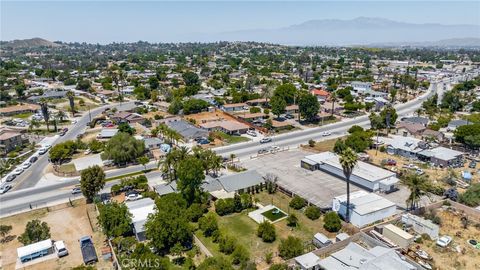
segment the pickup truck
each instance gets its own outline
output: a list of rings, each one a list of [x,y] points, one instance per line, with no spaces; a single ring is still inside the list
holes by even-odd
[[[99,261],[98,260],[98,259],[93,242],[90,236],[83,236],[85,237],[81,237],[79,241],[83,259],[85,265],[92,264]]]

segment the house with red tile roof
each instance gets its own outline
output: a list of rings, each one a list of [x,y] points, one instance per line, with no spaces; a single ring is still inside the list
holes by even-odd
[[[311,89],[310,92],[311,94],[317,97],[317,99],[320,103],[324,103],[330,95],[330,93],[324,89],[314,88],[315,89]]]

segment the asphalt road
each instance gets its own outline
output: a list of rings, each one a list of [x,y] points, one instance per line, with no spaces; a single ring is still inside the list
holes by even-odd
[[[48,153],[44,154],[45,155],[40,155],[38,160],[29,168],[20,175],[12,182],[13,190],[20,190],[25,188],[34,187],[40,180],[43,175],[45,170],[49,164],[48,157]],[[85,112],[81,117],[77,118],[76,117],[77,123],[71,126],[68,131],[64,136],[60,136],[56,139],[52,145],[60,143],[69,140],[76,140],[77,136],[78,135],[83,133],[88,122],[90,122],[90,117],[92,119],[96,117],[102,113],[105,109],[113,106],[118,107],[121,105],[107,105],[92,109],[90,112]]]
[[[39,159],[28,175],[26,172],[22,177],[31,178],[26,184],[23,184],[24,189],[9,192],[0,196],[0,217],[11,215],[17,212],[29,210],[31,208],[43,207],[56,202],[65,202],[69,199],[79,198],[83,195],[71,195],[71,188],[78,183],[78,179],[72,180],[65,180],[65,182],[44,186],[33,187],[39,180],[48,162],[46,156],[43,164]],[[345,133],[352,125],[369,126],[368,116],[362,116],[352,119],[335,123],[322,127],[298,131],[280,135],[273,137],[273,142],[266,144],[261,144],[257,142],[247,142],[215,149],[216,153],[226,156],[233,152],[237,157],[244,158],[256,154],[259,149],[272,145],[283,146],[295,146],[311,139],[315,140],[333,138]],[[424,100],[436,93],[439,87],[443,87],[443,81],[437,83],[433,81],[427,93],[412,101],[395,106],[399,117],[411,115],[419,108]],[[88,113],[85,119],[85,115],[77,123],[76,127],[71,130],[63,137],[55,143],[74,138],[81,132],[88,121]],[[143,166],[137,165],[106,172],[107,178],[118,176],[142,170]],[[109,191],[110,187],[119,181],[109,181],[103,191]],[[322,137],[322,131],[330,131],[333,135],[329,137]],[[99,111],[92,111],[92,116],[100,113],[103,108],[98,108]],[[152,168],[157,165],[152,161],[147,168]]]

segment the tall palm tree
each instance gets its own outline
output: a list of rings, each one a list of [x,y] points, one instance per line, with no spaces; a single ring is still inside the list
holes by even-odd
[[[337,100],[337,96],[336,92],[332,92],[330,97],[332,104],[331,110],[331,114],[332,118],[334,114],[334,109],[335,103]]]
[[[72,91],[68,91],[66,95],[69,101],[69,104],[71,112],[73,117],[75,116],[74,97],[74,93]]]
[[[41,111],[47,127],[47,133],[49,130],[49,124],[50,114],[48,108],[47,100],[43,98],[40,100]]]
[[[343,170],[344,175],[346,179],[347,187],[347,195],[346,216],[346,222],[350,222],[350,215],[349,217],[350,211],[350,178],[354,168],[356,166],[358,157],[355,151],[353,150],[349,147],[346,147],[340,154],[339,160]]]
[[[406,201],[407,207],[412,210],[416,209],[420,200],[423,195],[429,195],[428,190],[430,190],[431,184],[425,176],[414,173],[409,173],[402,177],[400,182],[409,188],[410,194]]]

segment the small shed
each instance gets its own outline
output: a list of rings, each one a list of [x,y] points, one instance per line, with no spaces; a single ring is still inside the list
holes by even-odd
[[[336,242],[338,242],[348,239],[350,236],[348,234],[344,233],[340,233],[336,235]]]
[[[295,261],[299,268],[303,270],[313,270],[320,269],[319,266],[320,258],[312,252],[310,252],[297,257],[295,257]]]
[[[313,244],[318,248],[322,248],[327,246],[333,243],[332,242],[332,241],[323,234],[321,233],[316,233],[313,238]]]
[[[414,236],[404,231],[398,227],[392,224],[388,224],[383,227],[383,236],[387,238],[400,247],[404,249],[407,249],[409,245],[413,242],[414,238]]]
[[[429,235],[431,239],[437,239],[439,235],[439,226],[435,224],[431,221],[418,216],[408,213],[401,216],[401,222],[408,226],[412,226],[413,229],[416,233],[421,234],[427,234]]]

